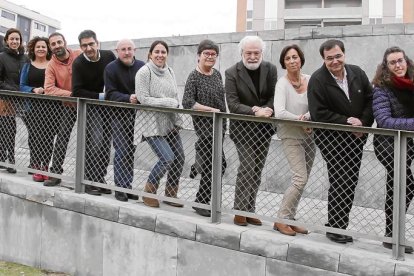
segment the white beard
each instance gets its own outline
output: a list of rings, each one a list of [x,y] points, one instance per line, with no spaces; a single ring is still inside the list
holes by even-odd
[[[261,56],[258,62],[254,63],[248,63],[246,59],[243,56],[242,61],[245,67],[249,70],[255,70],[259,68],[263,59],[263,57]]]

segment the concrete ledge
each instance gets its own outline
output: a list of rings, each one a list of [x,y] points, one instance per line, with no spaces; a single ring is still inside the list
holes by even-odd
[[[221,224],[216,225],[213,224],[209,225],[197,225],[197,232],[196,241],[217,246],[235,250],[240,250],[240,237],[242,232],[247,230],[240,227],[235,226],[231,225]]]
[[[0,184],[0,242],[0,258],[43,268],[62,271],[75,275],[230,275],[380,275],[414,275],[414,256],[408,254],[405,261],[396,261],[391,258],[391,252],[382,248],[379,242],[357,239],[352,245],[341,245],[331,242],[323,235],[316,233],[291,237],[282,235],[272,230],[270,222],[264,222],[263,227],[239,227],[231,223],[232,216],[224,215],[223,220],[230,223],[213,224],[198,216],[189,208],[172,208],[162,204],[160,209],[149,208],[138,202],[121,203],[109,196],[96,197],[85,194],[76,194],[58,187],[48,188],[36,186],[32,183],[2,182]]]
[[[373,30],[372,34],[375,35],[401,35],[405,34],[405,26],[401,24],[385,24],[383,25],[373,25]]]
[[[280,260],[285,261],[287,260],[287,255],[290,242],[294,240],[295,238],[271,232],[265,232],[257,230],[249,230],[241,233],[240,251],[252,254]],[[260,235],[260,239],[256,238]]]
[[[343,29],[343,36],[346,37],[353,36],[351,37],[358,36],[356,37],[365,36],[371,36],[373,33],[373,29],[372,25],[352,25],[348,26],[344,26]]]

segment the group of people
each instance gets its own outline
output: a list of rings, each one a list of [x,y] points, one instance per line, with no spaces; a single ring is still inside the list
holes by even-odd
[[[220,72],[214,68],[219,52],[218,44],[207,39],[199,43],[197,51],[197,65],[187,78],[182,103],[183,108],[207,112],[228,112],[253,116],[370,127],[376,119],[378,127],[414,131],[414,64],[400,47],[387,48],[371,83],[361,67],[345,63],[345,48],[342,41],[333,39],[323,42],[319,49],[323,65],[309,76],[300,70],[305,63],[305,55],[298,45],[289,45],[282,49],[279,61],[286,74],[278,79],[276,65],[263,60],[265,44],[259,36],[246,36],[238,43],[241,60],[225,71],[224,86]],[[47,38],[36,37],[27,43],[27,57],[22,46],[22,37],[19,29],[9,29],[4,38],[4,52],[0,54],[0,89],[58,96],[87,98],[164,107],[178,108],[180,104],[175,74],[167,62],[170,47],[162,40],[154,41],[149,49],[147,63],[134,58],[135,46],[131,39],[121,39],[116,46],[117,58],[110,50],[100,50],[96,34],[90,30],[82,31],[78,38],[81,50],[70,50],[62,33],[54,32]],[[277,215],[280,220],[274,224],[274,229],[286,235],[307,234],[309,230],[282,222],[295,219],[297,207],[311,171],[317,146],[327,165],[329,185],[327,227],[347,229],[367,134],[326,129],[313,129],[282,123],[276,128],[292,173],[291,184],[285,192]],[[104,184],[110,157],[111,140],[114,147],[114,181],[116,186],[131,189],[134,165],[134,124],[138,116],[135,109],[116,107],[107,108],[101,105],[91,105],[87,112],[85,146],[85,179]],[[39,171],[33,175],[33,180],[43,182],[45,186],[54,186],[62,182],[60,178],[42,175],[41,170],[61,175],[71,132],[77,119],[76,106],[69,102],[33,100],[26,107],[24,119],[29,135],[30,167]],[[180,132],[182,120],[178,113],[146,111],[139,120],[143,120],[146,126],[142,131],[142,140],[148,143],[158,160],[151,170],[144,188],[147,195],[143,197],[144,204],[151,207],[159,207],[159,201],[148,194],[156,194],[162,177],[166,174],[165,197],[177,198],[180,177],[184,168],[185,157]],[[234,209],[248,213],[255,213],[256,199],[272,136],[277,132],[274,124],[231,119],[229,129],[230,139],[234,142],[239,160],[235,190]],[[196,137],[196,171],[202,175],[195,202],[207,205],[211,199],[213,140],[213,118],[192,115]],[[387,171],[385,211],[386,215],[386,237],[392,237],[392,216],[394,169],[394,142],[392,137],[377,134],[374,138],[375,154]],[[14,147],[16,131],[15,111],[11,99],[4,95],[0,100],[0,161],[14,164]],[[408,208],[414,195],[414,179],[410,168],[414,155],[414,141],[409,139],[407,145],[407,178],[406,207]],[[235,214],[234,223],[241,226],[263,224],[259,219]],[[352,236],[327,232],[325,236],[337,243],[353,242]],[[120,201],[137,200],[137,195],[115,191],[115,198]],[[111,190],[87,185],[86,192],[93,195],[112,192]],[[198,215],[211,216],[211,211],[193,206]],[[176,207],[184,206],[174,201],[164,202]],[[225,156],[222,152],[223,172],[226,166]],[[404,250],[410,254],[414,250],[407,245]],[[3,167],[10,173],[15,173],[16,169]],[[392,244],[384,242],[384,247],[391,248]],[[223,135],[227,127],[224,122]]]

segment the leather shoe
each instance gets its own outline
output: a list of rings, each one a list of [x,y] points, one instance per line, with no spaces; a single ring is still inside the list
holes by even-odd
[[[112,190],[104,188],[98,188],[98,191],[102,194],[112,194]]]
[[[196,212],[198,214],[205,217],[210,217],[211,215],[211,211],[209,210],[196,207],[192,207]]]
[[[413,247],[411,246],[405,246],[405,253],[410,254],[414,253],[413,252]],[[384,242],[383,243],[383,247],[387,248],[388,249],[392,249],[392,243]]]
[[[303,234],[307,234],[310,232],[306,229],[298,226],[290,225],[290,228],[297,233]]]
[[[115,198],[120,201],[126,202],[128,201],[128,197],[126,193],[115,191]]]
[[[16,174],[17,172],[17,170],[13,168],[7,168],[7,170],[6,171],[11,174]]]
[[[246,217],[246,219],[247,223],[258,226],[261,226],[262,224],[261,220],[260,220],[256,218]]]
[[[234,220],[234,224],[241,226],[247,226],[248,224],[245,216],[243,216],[235,215]]]
[[[43,185],[48,187],[52,186],[56,186],[61,183],[61,179],[53,177],[49,177],[49,179],[44,181]]]
[[[337,243],[343,243],[343,244],[348,242],[352,242],[353,240],[354,239],[350,236],[339,234],[328,232],[326,233],[326,237],[332,241],[336,242]]]
[[[275,222],[273,228],[273,229],[278,231],[283,234],[291,236],[295,236],[296,234],[296,233],[290,226],[286,224],[280,223]]]
[[[99,196],[101,195],[101,191],[100,193],[99,188],[94,187],[87,185],[85,188],[85,193],[92,195]]]
[[[128,199],[134,200],[138,200],[139,198],[139,196],[134,194],[127,194]]]

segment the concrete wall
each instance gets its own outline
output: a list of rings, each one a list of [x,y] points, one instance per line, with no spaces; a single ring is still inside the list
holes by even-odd
[[[351,245],[339,245],[329,241],[320,234],[314,233],[292,237],[282,235],[272,230],[270,224],[266,224],[262,227],[239,227],[229,223],[215,224],[209,223],[206,218],[194,217],[186,208],[179,210],[175,208],[169,209],[165,206],[160,209],[149,208],[139,203],[120,203],[108,197],[97,197],[65,191],[61,188],[45,188],[34,183],[26,184],[8,181],[1,177],[0,188],[0,259],[52,270],[65,272],[74,275],[147,275],[169,275],[173,276],[192,275],[206,276],[217,275],[255,275],[259,276],[298,275],[414,275],[414,259],[407,255],[406,261],[396,261],[391,259],[389,250],[382,248],[379,242],[368,242],[358,239]],[[364,256],[363,263],[360,256]]]

